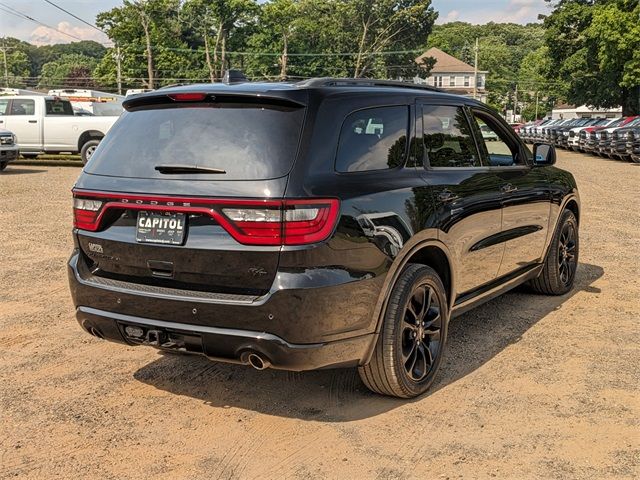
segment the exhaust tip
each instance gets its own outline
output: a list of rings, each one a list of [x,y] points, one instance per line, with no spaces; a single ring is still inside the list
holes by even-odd
[[[270,367],[271,363],[267,359],[256,353],[250,353],[247,358],[249,363],[254,369],[259,370],[264,370]]]
[[[93,327],[89,327],[88,330],[89,333],[94,336],[100,339],[104,339],[104,336],[97,328]]]

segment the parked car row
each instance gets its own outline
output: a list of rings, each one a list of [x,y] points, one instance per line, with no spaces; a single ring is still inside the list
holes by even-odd
[[[631,116],[616,118],[593,118],[555,119],[540,120],[522,125],[515,129],[524,141],[530,143],[548,143],[560,148],[624,160],[630,160],[640,163],[640,116]]]

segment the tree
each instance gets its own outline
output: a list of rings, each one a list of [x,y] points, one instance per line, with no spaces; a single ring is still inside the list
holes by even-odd
[[[296,31],[296,22],[299,18],[300,2],[293,0],[274,0],[264,5],[260,18],[260,23],[263,30],[267,30],[273,33],[277,38],[276,42],[279,48],[282,53],[279,59],[280,67],[280,72],[279,76],[281,80],[287,79],[288,55],[289,43]]]
[[[567,100],[573,103],[608,108],[622,106],[624,115],[640,114],[640,8],[637,0],[562,0],[555,3],[553,12],[545,19],[546,35],[546,42],[551,60],[551,71],[557,79],[568,83]]]
[[[91,73],[97,64],[96,59],[80,54],[73,53],[60,56],[57,60],[49,62],[43,65],[40,80],[37,87],[43,89],[68,88],[86,86],[93,87],[93,83],[91,80]]]
[[[510,23],[490,23],[483,25],[475,25],[463,22],[454,22],[436,26],[428,42],[428,47],[436,47],[473,66],[475,58],[474,48],[476,37],[479,41],[478,66],[480,70],[489,72],[487,77],[488,103],[500,111],[514,108],[515,92],[516,84],[526,100],[528,95],[535,97],[536,91],[543,99],[550,96],[549,85],[544,79],[544,74],[534,76],[529,78],[520,73],[521,66],[527,57],[544,45],[544,30],[541,24],[522,25]],[[539,56],[535,60],[541,60]]]
[[[111,40],[120,45],[124,57],[123,65],[126,76],[131,80],[137,80],[146,77],[145,86],[149,88],[155,88],[157,75],[161,64],[167,65],[167,58],[175,60],[175,56],[171,54],[172,49],[186,49],[186,45],[182,42],[178,19],[180,8],[180,0],[141,0],[135,1],[125,0],[122,6],[114,8],[109,11],[98,14],[96,22],[97,26],[105,31]],[[169,64],[168,78],[187,64],[191,66],[191,58],[178,65]],[[104,79],[106,73],[105,69],[111,62],[105,56],[114,54],[110,50],[103,58],[99,72]],[[144,58],[146,62],[146,69],[141,68],[140,58]]]

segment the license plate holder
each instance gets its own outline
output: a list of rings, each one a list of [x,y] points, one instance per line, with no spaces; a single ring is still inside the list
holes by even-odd
[[[183,245],[186,229],[186,214],[182,213],[159,212],[147,211],[139,211],[136,223],[136,241],[140,243],[166,244],[169,245]]]

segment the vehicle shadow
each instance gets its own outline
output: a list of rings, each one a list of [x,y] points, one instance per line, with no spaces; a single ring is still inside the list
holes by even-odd
[[[5,170],[0,173],[0,176],[15,175],[26,174],[30,174],[43,173],[47,172],[47,170],[35,169],[31,169],[13,168],[9,165]]]
[[[273,370],[257,371],[249,367],[212,362],[203,357],[166,354],[134,373],[134,379],[165,391],[198,399],[216,408],[233,407],[277,416],[297,418],[310,421],[348,422],[379,415],[409,402],[423,401],[431,395],[473,372],[509,346],[518,342],[527,330],[578,292],[597,294],[601,290],[591,285],[605,273],[600,266],[581,263],[577,272],[575,288],[565,296],[551,297],[529,293],[525,288],[517,289],[453,320],[450,325],[447,352],[438,378],[428,393],[416,400],[402,400],[379,396],[370,392],[361,382],[355,369],[339,369],[297,373]]]

